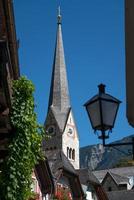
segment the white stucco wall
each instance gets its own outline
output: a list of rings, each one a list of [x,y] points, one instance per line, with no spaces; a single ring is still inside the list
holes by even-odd
[[[74,167],[75,169],[79,169],[79,139],[77,130],[74,120],[73,116],[72,111],[71,111],[68,117],[68,118],[65,129],[63,134],[62,143],[62,149],[64,153],[68,158]],[[74,150],[75,150],[75,158],[74,161],[71,157],[71,160],[67,154],[67,148]],[[72,132],[69,131],[71,128]]]

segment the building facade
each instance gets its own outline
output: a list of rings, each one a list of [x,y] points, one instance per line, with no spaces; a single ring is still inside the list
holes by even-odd
[[[10,113],[12,106],[11,107],[12,91],[12,84],[13,80],[15,80],[19,79],[20,75],[19,61],[18,54],[18,42],[16,34],[15,23],[14,15],[13,2],[12,0],[0,0],[0,172],[2,175],[3,168],[3,164],[6,159],[6,163],[7,162],[9,153],[8,146],[15,134],[15,132],[14,128],[11,124],[10,119]],[[31,200],[42,200],[43,197],[47,195],[51,196],[51,193],[54,193],[54,186],[52,177],[47,160],[44,161],[40,160],[38,164],[35,167],[34,172],[32,176],[33,184],[33,191],[34,191],[36,195],[34,199]],[[1,196],[0,194],[0,198],[1,200]]]
[[[0,166],[1,164],[8,154],[7,147],[10,138],[12,137],[13,133],[10,121],[9,113],[11,108],[12,84],[12,81],[19,78],[20,73],[19,72],[18,51],[17,41],[15,27],[15,22],[14,18],[13,5],[11,0],[0,0]]]
[[[122,176],[120,176],[120,175],[109,172],[108,171],[104,178],[101,184],[105,191],[110,191],[108,192],[122,190],[126,190],[130,188],[131,188],[130,181],[129,183],[129,178]]]
[[[134,1],[132,0],[125,0],[125,51],[126,69],[126,113],[129,124],[133,127],[134,127],[134,94],[133,90],[134,80],[134,57],[133,53],[134,49]]]

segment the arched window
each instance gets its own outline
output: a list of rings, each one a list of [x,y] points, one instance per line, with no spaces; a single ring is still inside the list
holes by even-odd
[[[67,147],[67,159],[69,156],[69,147]]]
[[[72,149],[70,147],[69,152],[69,159],[73,158],[72,157]]]
[[[75,160],[75,150],[73,148],[72,153],[72,159]]]
[[[108,191],[112,191],[112,188],[110,187],[108,187]]]

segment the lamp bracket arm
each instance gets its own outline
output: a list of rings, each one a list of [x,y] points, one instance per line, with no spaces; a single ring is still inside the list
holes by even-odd
[[[107,147],[112,147],[117,146],[130,145],[134,145],[134,142],[128,142],[124,143],[120,143],[106,144],[103,146]]]

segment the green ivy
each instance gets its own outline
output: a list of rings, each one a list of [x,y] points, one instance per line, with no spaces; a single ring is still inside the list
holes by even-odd
[[[43,159],[43,155],[41,151],[41,143],[42,139],[43,129],[39,124],[38,126],[36,115],[34,111],[35,106],[34,101],[33,93],[34,91],[34,87],[31,81],[28,80],[24,77],[22,77],[18,80],[13,81],[13,90],[12,105],[11,118],[11,122],[14,128],[14,135],[9,146],[9,156],[6,162],[3,170],[2,175],[1,181],[3,182],[2,187],[2,200],[28,200],[31,196],[31,176],[35,165],[39,159]]]

